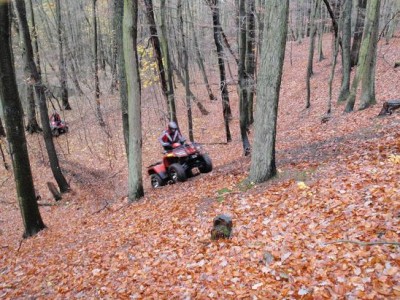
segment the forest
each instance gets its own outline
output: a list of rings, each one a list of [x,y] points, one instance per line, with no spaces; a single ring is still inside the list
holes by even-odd
[[[400,0],[82,0],[0,0],[0,299],[399,299],[400,293]]]

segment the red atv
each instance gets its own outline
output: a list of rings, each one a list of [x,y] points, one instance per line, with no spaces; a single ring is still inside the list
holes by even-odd
[[[179,142],[172,145],[173,149],[165,154],[162,162],[158,162],[149,166],[148,169],[148,174],[150,175],[152,187],[157,188],[169,183],[173,183],[186,181],[188,177],[192,177],[192,169],[197,167],[200,173],[207,173],[212,171],[212,162],[209,156],[204,152],[199,144],[195,143],[182,145]]]
[[[51,128],[52,135],[56,137],[63,133],[67,133],[69,129],[67,124],[63,121],[61,119],[59,114],[57,113],[53,113],[50,118],[50,130]]]

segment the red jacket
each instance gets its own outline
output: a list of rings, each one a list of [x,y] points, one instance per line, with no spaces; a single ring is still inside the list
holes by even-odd
[[[170,130],[165,130],[159,139],[159,140],[163,147],[170,146],[175,143],[182,143],[186,140],[185,139],[179,131],[180,130],[176,130],[173,134]]]

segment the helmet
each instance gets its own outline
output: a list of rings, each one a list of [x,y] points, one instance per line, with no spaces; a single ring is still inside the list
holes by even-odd
[[[170,123],[169,121],[168,128],[169,130],[173,132],[175,132],[178,128],[177,124],[173,121],[171,121]]]

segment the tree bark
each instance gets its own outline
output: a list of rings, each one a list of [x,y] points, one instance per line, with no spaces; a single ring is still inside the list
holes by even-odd
[[[194,27],[193,22],[189,22],[189,25],[191,29],[193,41],[194,43],[196,57],[197,59],[196,60],[201,72],[207,91],[210,101],[213,101],[218,99],[214,96],[209,83],[204,64],[204,59],[202,55],[201,54],[196,33]],[[187,1],[189,16],[190,19],[193,19],[191,12],[190,1]]]
[[[359,110],[365,109],[375,104],[376,104],[375,83],[376,71],[377,49],[378,38],[379,30],[379,26],[380,10],[381,0],[369,0],[374,2],[371,3],[371,14],[368,14],[368,18],[372,21],[371,28],[371,35],[369,43],[365,69],[364,71],[364,75],[361,80],[362,82],[361,95],[360,99]]]
[[[367,0],[358,0],[358,6],[356,23],[355,30],[353,34],[353,41],[351,49],[351,67],[353,67],[357,65],[359,57],[359,53],[362,39],[366,10]]]
[[[249,124],[248,115],[249,108],[248,89],[248,76],[246,70],[247,34],[248,35],[247,29],[246,22],[247,17],[246,12],[245,0],[239,0],[239,62],[238,67],[239,89],[239,99],[240,127],[240,131],[242,142],[243,152],[244,156],[250,155],[250,144],[247,133]]]
[[[248,0],[246,8],[246,26],[248,35],[246,41],[246,61],[247,87],[247,101],[248,103],[247,108],[247,112],[248,126],[250,126],[254,121],[253,109],[255,85],[256,82],[255,77],[256,68],[255,37],[255,14],[256,16],[255,7],[255,0]]]
[[[232,141],[229,125],[229,120],[231,117],[231,111],[229,101],[229,95],[227,87],[225,67],[223,46],[221,41],[222,37],[221,30],[221,26],[219,18],[219,7],[218,0],[207,0],[207,2],[210,7],[212,11],[213,24],[214,40],[216,46],[218,59],[218,63],[220,78],[220,88],[222,100],[223,111],[223,115],[225,127],[226,139],[228,143]]]
[[[102,114],[101,110],[100,91],[100,86],[98,72],[99,67],[98,64],[98,42],[97,25],[97,21],[96,4],[97,0],[92,0],[92,11],[93,29],[94,35],[93,39],[94,53],[94,74],[95,94],[96,112],[96,116],[101,127],[105,127],[105,123]]]
[[[186,44],[184,28],[182,10],[182,0],[178,0],[177,5],[177,12],[179,21],[178,22],[179,26],[179,30],[181,37],[181,52],[183,60],[183,68],[182,68],[184,75],[184,80],[185,92],[186,104],[188,123],[189,141],[194,142],[193,126],[192,109],[191,99],[190,82],[188,63],[187,45]]]
[[[367,14],[364,27],[364,32],[359,54],[359,57],[356,74],[353,80],[349,96],[346,103],[345,112],[349,112],[353,111],[355,103],[357,90],[360,81],[362,81],[362,101],[360,104],[360,109],[366,108],[374,103],[375,99],[375,71],[376,57],[377,33],[379,22],[379,16],[380,0],[370,0],[367,4]]]
[[[277,116],[280,89],[286,41],[289,4],[289,0],[269,0],[269,12],[265,17],[264,23],[267,24],[263,34],[263,41],[260,70],[258,75],[257,94],[257,98],[254,128],[255,126],[255,132],[249,178],[251,182],[258,183],[268,180],[276,174],[275,151]]]
[[[168,93],[168,115],[170,121],[174,121],[178,124],[176,112],[175,97],[174,91],[173,76],[173,69],[172,69],[170,53],[169,48],[169,44],[166,25],[166,6],[165,0],[161,0],[160,4],[161,18],[161,27],[160,25],[162,36],[161,34],[162,39],[161,40],[163,56],[165,61],[165,66],[167,71]]]
[[[29,66],[30,76],[30,82],[34,87],[39,104],[40,113],[44,136],[45,144],[49,159],[52,172],[62,193],[69,191],[70,187],[62,173],[55,148],[49,123],[49,119],[44,90],[44,87],[42,83],[40,74],[38,73],[36,65],[33,58],[33,50],[26,15],[26,10],[24,0],[15,0],[16,8],[20,26],[20,30],[23,37],[23,46],[25,49],[26,54],[25,58],[26,60],[25,65]]]
[[[34,235],[46,227],[42,220],[37,203],[32,176],[23,124],[23,113],[21,103],[18,95],[18,91],[12,59],[10,40],[9,3],[2,1],[0,4],[0,96],[2,103],[3,110],[6,112],[4,116],[11,156],[14,172],[14,178],[16,186],[19,205],[24,226],[24,232],[23,237],[26,238]]]
[[[129,129],[128,106],[128,99],[127,84],[125,68],[124,50],[123,43],[123,21],[124,3],[119,0],[115,0],[116,19],[117,17],[116,35],[118,46],[119,51],[118,56],[119,77],[120,85],[120,102],[121,106],[122,128],[123,132],[125,149],[127,157],[129,153]]]
[[[0,120],[0,137],[6,137],[6,135],[4,127],[2,121],[1,117]]]
[[[306,108],[309,108],[311,105],[310,99],[311,97],[311,77],[313,74],[313,63],[314,53],[315,43],[316,29],[315,20],[317,12],[319,8],[320,0],[315,0],[311,3],[314,4],[312,8],[310,24],[310,45],[308,59],[306,78],[306,88],[307,92],[306,101]]]
[[[157,29],[154,16],[154,13],[152,0],[144,0],[146,8],[146,14],[149,25],[150,34],[151,34],[150,40],[153,46],[154,54],[157,64],[159,72],[159,77],[161,85],[161,89],[166,101],[168,107],[168,89],[167,82],[165,76],[165,71],[162,56],[159,38],[158,37]]]
[[[128,86],[128,101],[129,123],[129,144],[128,167],[129,178],[128,181],[128,199],[130,202],[135,201],[144,196],[142,177],[142,148],[141,105],[141,91],[139,69],[138,64],[137,41],[137,19],[138,1],[132,0],[124,0],[123,33],[123,41],[125,65],[126,74]]]
[[[351,61],[350,53],[351,49],[351,24],[352,4],[352,0],[345,0],[343,12],[342,40],[342,78],[341,87],[338,99],[338,102],[342,102],[346,101],[347,97],[349,96],[350,90]]]
[[[63,109],[67,110],[71,110],[71,107],[69,103],[68,96],[67,71],[66,73],[66,63],[64,55],[64,50],[63,46],[64,38],[64,27],[62,22],[61,9],[61,4],[60,0],[55,0],[56,12],[57,35],[58,40],[59,60],[60,83],[61,89],[61,96]]]

